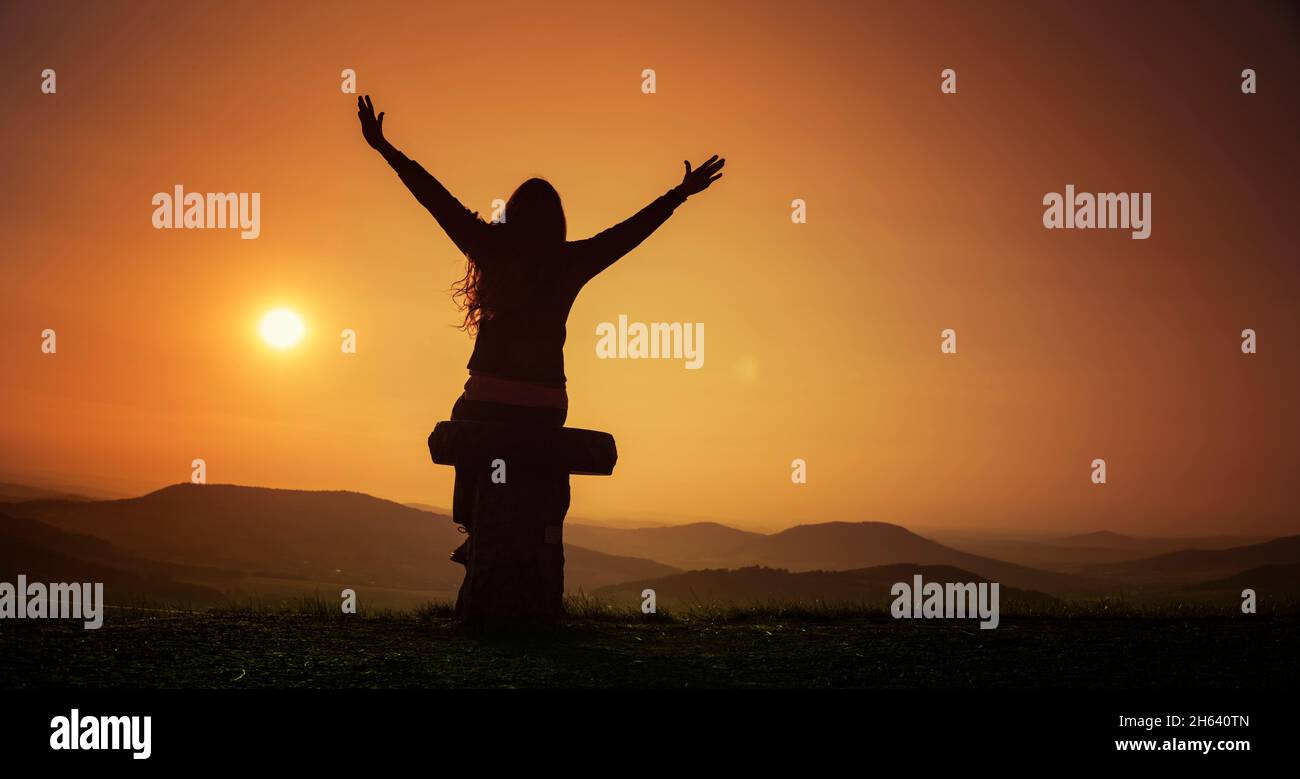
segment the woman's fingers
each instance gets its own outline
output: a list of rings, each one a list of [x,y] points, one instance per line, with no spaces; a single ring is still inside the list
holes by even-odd
[[[721,159],[715,154],[694,170],[697,175],[706,176],[711,175],[725,165],[725,159]]]
[[[363,97],[358,97],[358,102],[359,114],[365,119],[375,120],[375,113],[373,103],[370,97],[367,95]]]
[[[358,97],[358,114],[363,122],[373,122],[375,118],[372,104],[368,104],[365,98]]]
[[[684,183],[688,183],[697,191],[707,188],[710,184],[722,177],[721,171],[727,161],[715,154],[698,167],[693,169],[689,161],[684,159],[685,172]]]

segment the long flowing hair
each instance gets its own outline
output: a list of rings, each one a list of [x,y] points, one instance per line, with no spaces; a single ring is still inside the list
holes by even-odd
[[[547,180],[535,177],[525,181],[516,189],[507,202],[502,221],[493,223],[489,229],[499,231],[499,240],[488,241],[491,251],[479,256],[467,255],[465,276],[452,286],[452,296],[465,315],[460,328],[473,335],[477,333],[481,323],[500,312],[526,306],[529,294],[537,289],[536,283],[548,270],[545,260],[566,239],[567,225],[559,194]]]

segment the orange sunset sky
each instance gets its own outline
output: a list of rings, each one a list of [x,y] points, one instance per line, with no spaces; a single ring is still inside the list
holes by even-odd
[[[530,175],[546,175],[563,195],[572,239],[619,222],[681,180],[683,158],[727,157],[726,176],[585,289],[571,313],[566,353],[571,425],[611,431],[621,455],[613,478],[575,477],[572,516],[671,521],[710,519],[757,530],[825,520],[883,520],[915,527],[1111,530],[1134,534],[1295,533],[1300,391],[1296,192],[1300,12],[1294,3],[553,3],[485,3],[9,3],[0,5],[4,244],[0,303],[0,480],[128,496],[189,479],[191,459],[206,459],[208,482],[361,491],[396,500],[449,505],[453,472],[430,464],[424,438],[460,393],[472,344],[447,293],[464,259],[358,132],[354,96],[339,91],[346,67],[386,115],[387,137],[480,213]],[[1042,198],[1070,184],[1085,192],[1152,192],[1152,237],[1133,241],[1127,231],[1044,230]],[[595,327],[624,313],[633,321],[705,323],[705,367],[687,371],[679,360],[597,360]],[[180,184],[192,192],[261,192],[261,237],[246,241],[230,230],[154,230],[152,196]],[[308,333],[295,349],[273,351],[257,335],[261,315],[280,305],[300,312]],[[959,354],[941,355],[939,332],[957,330]],[[1108,484],[1090,483],[1092,458],[1107,459]],[[1258,331],[1258,354],[1241,354],[1242,328]],[[939,94],[942,69],[956,70],[958,94]],[[1241,94],[1242,69],[1258,71],[1258,94]],[[340,352],[341,329],[357,331],[358,354]],[[808,484],[791,483],[792,459],[808,461]],[[790,222],[792,199],[807,201],[808,224]],[[56,69],[57,93],[41,94],[42,69]],[[41,353],[43,329],[56,329],[58,354]],[[642,69],[657,71],[657,94],[641,93]]]

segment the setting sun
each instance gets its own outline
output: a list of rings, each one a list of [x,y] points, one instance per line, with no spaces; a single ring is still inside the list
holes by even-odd
[[[259,328],[261,335],[268,345],[281,350],[289,349],[298,343],[305,331],[304,323],[297,313],[289,309],[281,308],[268,312],[261,321]]]

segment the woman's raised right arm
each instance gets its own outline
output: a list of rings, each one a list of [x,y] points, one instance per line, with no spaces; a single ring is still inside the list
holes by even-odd
[[[490,226],[459,202],[439,181],[416,162],[410,159],[388,141],[383,134],[383,111],[376,116],[371,98],[358,97],[358,115],[365,141],[383,156],[409,190],[430,213],[460,250],[467,255],[475,253],[485,242],[489,234]]]

